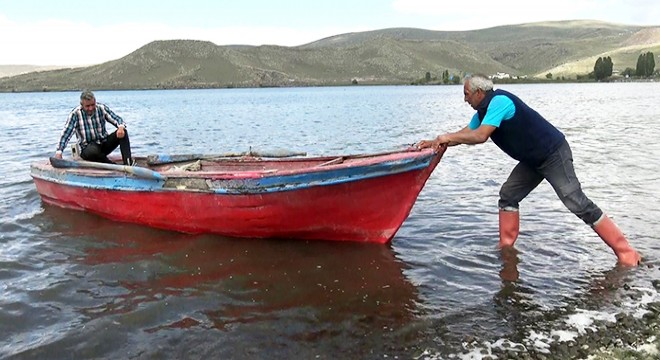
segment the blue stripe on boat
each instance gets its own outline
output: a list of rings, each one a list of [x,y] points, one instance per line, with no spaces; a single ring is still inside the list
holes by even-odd
[[[203,190],[188,188],[165,187],[168,181],[143,179],[126,174],[112,173],[102,176],[93,176],[64,171],[57,169],[49,171],[37,168],[32,168],[32,175],[42,179],[72,186],[96,189],[131,191],[142,191],[165,192],[173,191],[210,192],[218,194],[247,194],[270,193],[297,190],[318,186],[325,186],[338,184],[423,169],[429,165],[434,155],[430,154],[422,157],[415,157],[386,162],[367,165],[341,168],[288,175],[268,175],[259,178],[237,179],[223,179],[209,180],[211,190]],[[182,178],[170,177],[169,180],[176,181]]]

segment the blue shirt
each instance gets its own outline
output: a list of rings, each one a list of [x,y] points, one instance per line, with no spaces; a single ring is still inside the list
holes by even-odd
[[[469,128],[473,130],[477,129],[481,124],[486,125],[490,125],[496,127],[500,127],[502,121],[509,120],[515,115],[515,106],[512,100],[503,95],[495,95],[488,105],[486,114],[482,122],[479,119],[478,113],[475,113],[469,124]]]

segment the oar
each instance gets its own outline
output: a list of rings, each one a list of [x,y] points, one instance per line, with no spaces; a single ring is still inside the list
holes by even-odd
[[[50,162],[53,167],[58,168],[91,168],[125,172],[141,178],[165,181],[167,177],[159,173],[146,168],[134,166],[129,166],[123,165],[102,163],[86,161],[75,161],[50,157]]]
[[[255,157],[276,158],[280,158],[298,156],[307,156],[306,152],[297,152],[286,150],[263,151],[250,150],[246,152],[233,152],[217,154],[180,154],[174,155],[160,154],[147,156],[147,164],[152,165],[157,165],[189,161],[200,160],[206,160],[222,158],[250,156]]]

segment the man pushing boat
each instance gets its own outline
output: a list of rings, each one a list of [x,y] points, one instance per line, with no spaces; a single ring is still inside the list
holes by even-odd
[[[504,90],[494,90],[492,81],[483,75],[472,75],[464,79],[464,100],[469,103],[476,112],[467,126],[459,131],[440,135],[433,139],[419,141],[417,148],[438,148],[442,145],[475,144],[484,143],[490,138],[500,149],[519,162],[515,167],[501,188],[499,202],[499,247],[513,247],[519,233],[519,203],[545,179],[549,182],[565,206],[583,221],[592,227],[602,240],[614,251],[619,263],[625,266],[637,266],[641,259],[640,255],[633,249],[615,223],[595,204],[585,195],[574,170],[572,153],[564,134],[516,96]]]

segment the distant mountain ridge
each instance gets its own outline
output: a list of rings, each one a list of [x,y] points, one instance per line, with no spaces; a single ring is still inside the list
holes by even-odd
[[[639,26],[580,20],[509,25],[470,31],[436,31],[412,28],[394,28],[336,35],[296,47],[231,45],[219,46],[207,41],[187,40],[154,41],[119,59],[92,66],[30,73],[0,79],[0,91],[46,91],[90,89],[142,89],[346,85],[356,82],[362,84],[407,84],[424,77],[427,72],[439,77],[445,71],[455,74],[479,72],[487,74],[506,73],[515,76],[542,77],[547,73],[571,78],[589,73],[599,56],[611,56],[615,70],[623,71],[626,67],[635,68],[639,54],[648,50],[660,55],[660,26]]]

